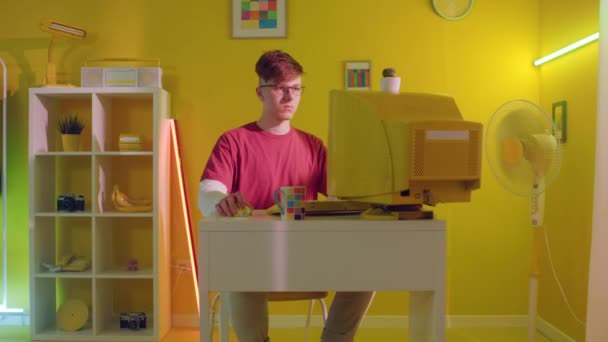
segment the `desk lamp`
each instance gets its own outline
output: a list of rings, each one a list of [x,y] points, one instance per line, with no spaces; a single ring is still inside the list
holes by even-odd
[[[61,37],[65,37],[77,39],[86,39],[86,31],[80,28],[62,23],[55,20],[43,19],[40,24],[41,30],[51,34],[51,40],[48,51],[48,60],[46,74],[46,80],[45,84],[48,86],[61,86],[61,84],[57,84],[56,79],[56,67],[53,58],[54,46],[56,41]]]

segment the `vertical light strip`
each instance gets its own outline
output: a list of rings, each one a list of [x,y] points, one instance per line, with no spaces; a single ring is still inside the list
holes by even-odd
[[[6,309],[7,305],[7,288],[8,284],[7,277],[7,249],[8,245],[7,240],[7,231],[8,227],[7,222],[7,204],[8,200],[7,195],[7,146],[7,69],[4,60],[0,57],[0,64],[2,64],[4,81],[3,86],[3,95],[2,99],[3,105],[3,115],[2,119],[3,121],[2,140],[3,138],[2,147],[2,175],[1,173],[2,181],[1,190],[3,198],[3,209],[2,214],[3,218],[2,225],[2,286],[3,290],[2,297],[2,301],[0,304],[0,310]]]
[[[534,66],[538,66],[567,53],[576,49],[592,42],[599,39],[599,32],[597,32],[576,42],[569,45],[552,53],[534,61]]]
[[[7,102],[8,98],[7,85],[7,68],[4,60],[0,57],[0,63],[3,69],[3,77],[2,116],[3,127],[2,132],[2,181],[1,190],[3,198],[2,225],[2,301],[0,304],[0,313],[20,313],[24,311],[22,308],[12,309],[8,308],[8,259],[7,261],[8,255],[7,251],[8,247],[8,242],[7,237],[8,229],[7,216],[8,218],[7,204],[8,200],[7,185]]]
[[[198,266],[195,253],[195,243],[193,238],[191,221],[189,215],[189,207],[186,194],[184,178],[178,139],[177,128],[175,119],[170,120],[171,137],[173,149],[173,156],[174,154],[177,170],[177,174],[179,183],[180,195],[182,203],[182,211],[185,223],[189,254],[190,258],[194,288],[196,298],[197,308],[200,318],[200,306],[198,280]]]
[[[606,289],[608,285],[608,274],[606,270],[606,260],[608,260],[608,215],[605,204],[608,200],[608,137],[605,133],[608,128],[608,99],[606,95],[608,91],[608,0],[600,0],[600,7],[599,24],[602,35],[599,44],[598,68],[597,105],[595,130],[596,134],[595,155],[595,172],[592,215],[592,231],[589,258],[589,267],[587,304],[585,341],[591,342],[608,340],[608,326],[605,321],[608,314],[608,293]],[[590,94],[593,89],[589,89]]]

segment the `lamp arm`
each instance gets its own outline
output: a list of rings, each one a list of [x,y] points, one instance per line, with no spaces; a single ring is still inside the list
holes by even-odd
[[[48,50],[48,58],[46,74],[46,83],[47,85],[51,85],[56,84],[56,69],[54,61],[53,63],[54,52],[54,48],[56,41],[59,37],[58,35],[52,34],[51,39]]]

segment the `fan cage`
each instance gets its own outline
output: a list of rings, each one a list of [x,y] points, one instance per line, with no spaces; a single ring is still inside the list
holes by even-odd
[[[507,176],[507,170],[499,165],[499,160],[498,156],[500,152],[498,133],[503,127],[506,119],[514,120],[508,115],[519,114],[525,114],[526,120],[531,120],[537,125],[542,125],[546,133],[551,135],[555,140],[555,149],[551,152],[551,156],[547,155],[549,160],[547,169],[550,170],[545,174],[541,176],[542,180],[536,192],[543,193],[555,180],[560,171],[561,157],[561,148],[557,133],[556,126],[544,110],[534,103],[527,100],[511,100],[500,106],[492,116],[489,121],[486,130],[486,135],[484,140],[486,159],[493,174],[502,187],[515,194],[521,196],[530,196],[532,193],[532,188],[535,181],[532,168],[527,162],[529,176],[526,180],[520,179],[514,180]],[[523,130],[522,126],[526,128],[530,126],[522,124],[517,128]],[[521,137],[522,132],[517,132],[520,134],[512,134]]]

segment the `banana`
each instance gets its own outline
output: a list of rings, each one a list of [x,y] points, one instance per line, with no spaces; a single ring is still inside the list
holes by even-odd
[[[136,205],[142,205],[144,206],[151,205],[152,201],[151,200],[143,199],[132,199],[130,198],[125,194],[119,190],[118,185],[114,185],[113,192],[113,194],[116,193],[117,200],[119,204],[123,206]]]
[[[114,188],[112,194],[112,200],[115,207],[127,207],[131,206],[131,204],[127,199],[127,198],[120,193],[119,192],[117,186],[114,186]]]
[[[246,206],[246,207],[239,209],[235,215],[233,216],[236,217],[247,217],[252,215],[252,211],[251,207]]]
[[[145,212],[152,211],[151,200],[133,200],[128,198],[124,193],[120,192],[117,185],[115,185],[112,192],[112,201],[114,206],[116,210],[123,212]]]
[[[152,207],[150,206],[132,206],[122,207],[115,205],[115,209],[122,212],[147,212],[152,211]]]

